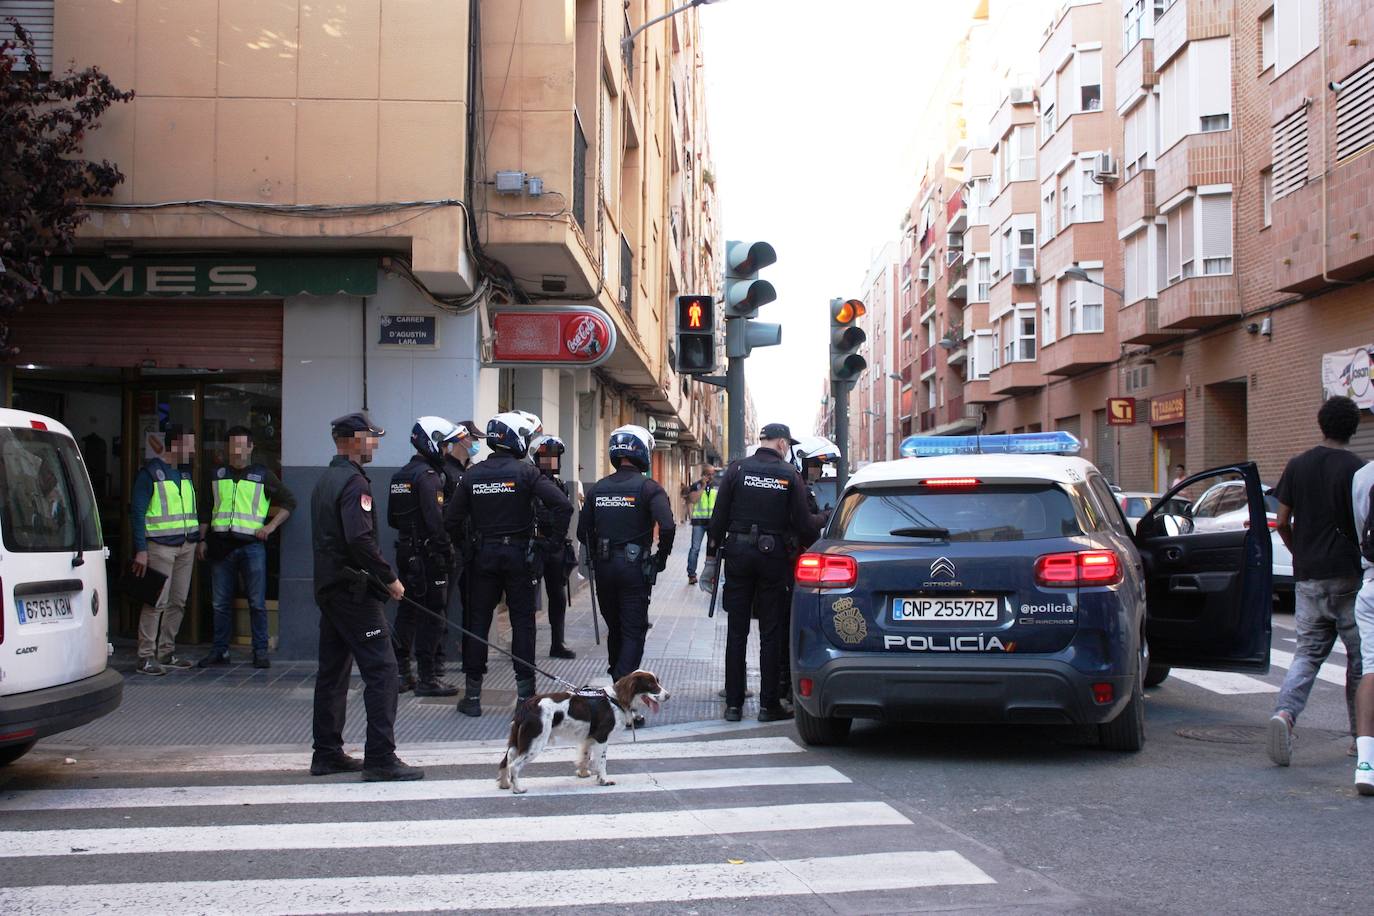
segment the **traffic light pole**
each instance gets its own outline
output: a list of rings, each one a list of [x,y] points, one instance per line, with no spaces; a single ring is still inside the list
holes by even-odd
[[[726,381],[726,389],[728,401],[728,422],[727,426],[728,446],[728,459],[733,461],[744,457],[746,391],[744,358],[729,358],[728,363]]]
[[[849,473],[849,409],[848,398],[850,382],[842,381],[832,381],[831,394],[835,427],[835,440],[840,453],[837,463],[837,492],[843,492]]]

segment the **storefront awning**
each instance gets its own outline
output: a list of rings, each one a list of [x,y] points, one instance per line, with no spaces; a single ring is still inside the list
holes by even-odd
[[[67,298],[280,298],[296,295],[335,295],[368,296],[376,294],[378,263],[377,257],[233,257],[142,256],[126,258],[57,257],[49,262],[47,280],[50,289]]]

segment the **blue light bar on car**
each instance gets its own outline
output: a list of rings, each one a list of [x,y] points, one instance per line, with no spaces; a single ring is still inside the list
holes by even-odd
[[[910,436],[901,443],[900,454],[904,457],[926,457],[980,454],[1037,454],[1076,455],[1081,447],[1079,440],[1068,431],[1025,433],[1001,435],[967,436]]]

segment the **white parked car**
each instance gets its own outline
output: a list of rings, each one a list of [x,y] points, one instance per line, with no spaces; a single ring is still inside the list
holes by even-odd
[[[1242,529],[1249,526],[1248,511],[1245,500],[1245,489],[1242,481],[1225,481],[1209,488],[1191,505],[1190,514],[1196,532]],[[1277,531],[1277,513],[1279,504],[1271,486],[1264,484],[1263,489],[1268,525],[1271,532],[1273,563],[1273,587],[1275,595],[1282,609],[1288,611],[1293,608],[1294,592],[1293,563],[1291,554]]]
[[[85,724],[116,709],[122,698],[123,677],[107,667],[109,602],[105,566],[105,553],[94,494],[78,447],[67,429],[55,420],[21,411],[0,408],[0,766],[17,760],[41,738]]]
[[[1156,493],[1128,491],[1113,491],[1132,531],[1134,531],[1139,522],[1159,500],[1161,495]]]

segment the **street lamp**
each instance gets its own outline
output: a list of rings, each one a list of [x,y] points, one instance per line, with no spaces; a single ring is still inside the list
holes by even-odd
[[[696,7],[710,4],[719,0],[689,0],[691,1],[655,18],[648,21],[621,40],[622,52],[628,52],[637,36],[648,28],[660,22],[667,20],[680,13]]]
[[[1073,265],[1065,270],[1063,276],[1067,278],[1089,283],[1100,287],[1114,293],[1123,299],[1125,298],[1124,291],[1107,285],[1094,279],[1082,268],[1075,262]]]

